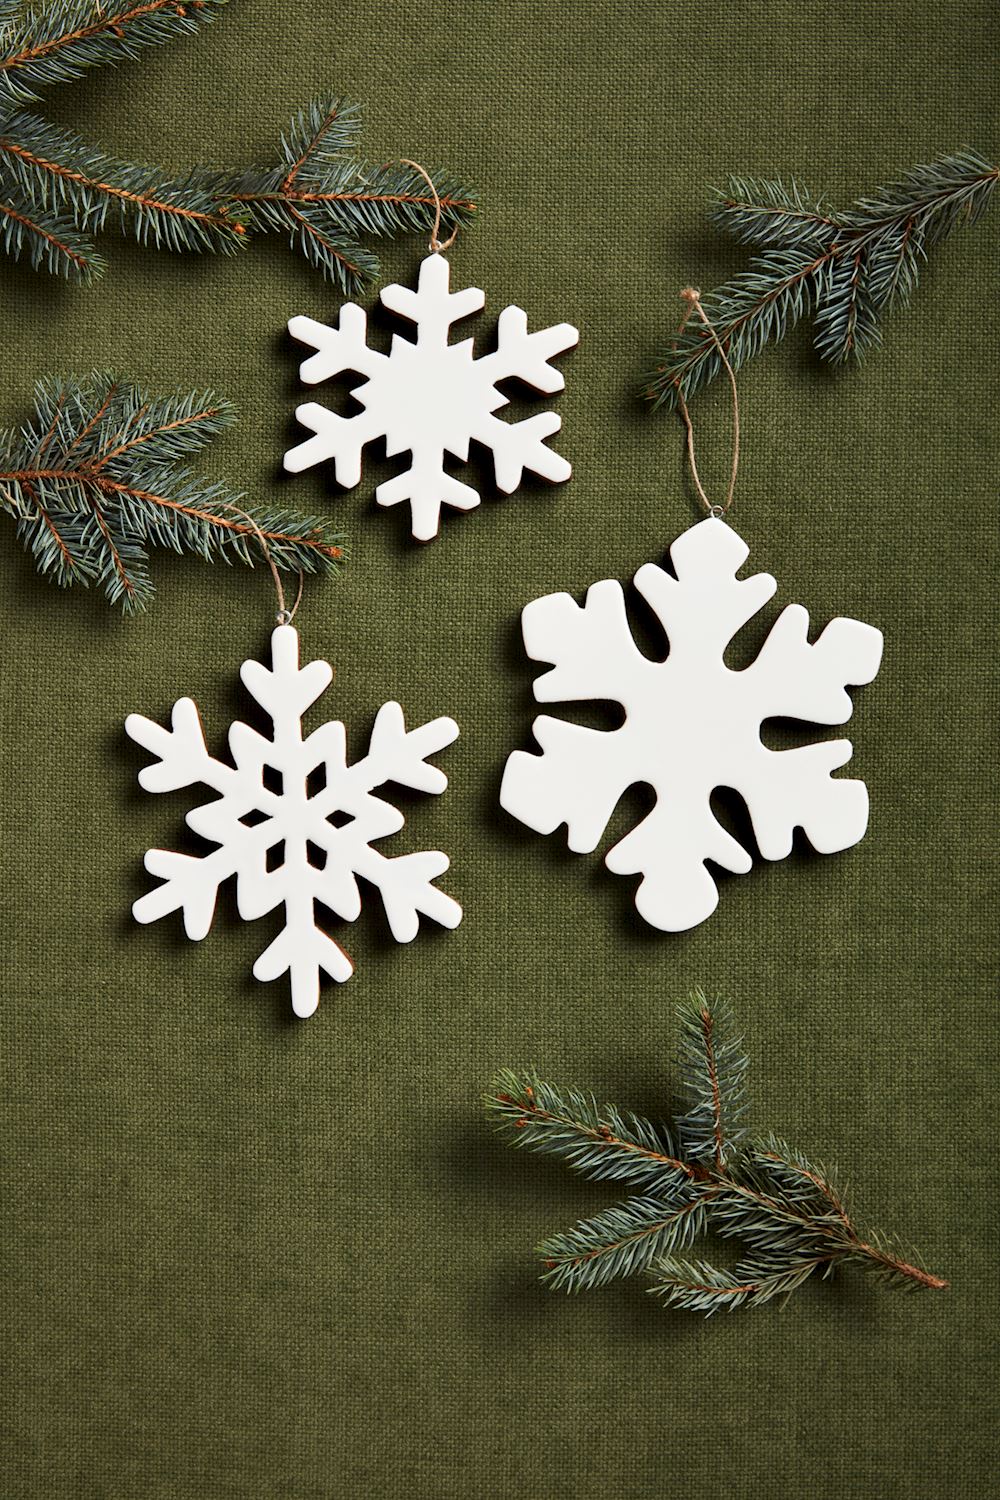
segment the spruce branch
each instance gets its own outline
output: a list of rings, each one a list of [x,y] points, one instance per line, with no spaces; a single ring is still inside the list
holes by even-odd
[[[822,360],[837,365],[860,361],[882,342],[881,317],[910,299],[928,250],[956,229],[976,222],[988,208],[1000,174],[1000,169],[968,148],[916,167],[840,212],[811,197],[799,184],[734,177],[716,197],[708,215],[713,224],[755,250],[747,270],[701,297],[705,312],[734,371],[785,335],[801,318],[814,315],[814,344]],[[661,355],[644,388],[653,405],[672,409],[710,382],[724,367],[711,330],[692,319]]]
[[[0,434],[0,506],[15,518],[18,535],[42,575],[63,586],[95,583],[128,613],[143,609],[154,594],[148,564],[152,547],[254,565],[262,560],[258,526],[279,569],[328,573],[344,560],[344,542],[321,521],[274,508],[257,506],[224,485],[198,476],[183,462],[233,423],[233,407],[211,392],[188,392],[160,399],[103,371],[85,378],[46,379],[35,384],[35,415],[23,427]]]
[[[212,190],[221,211],[246,213],[257,232],[283,232],[322,273],[346,292],[353,292],[378,275],[378,258],[362,242],[362,237],[377,238],[429,229],[435,218],[435,199],[421,175],[402,161],[372,167],[355,155],[362,119],[358,105],[334,96],[322,96],[298,112],[281,139],[277,162],[213,179]],[[476,208],[474,195],[449,174],[429,170],[441,205],[442,224],[449,229],[468,223]]]
[[[378,259],[364,240],[429,229],[435,218],[435,197],[418,173],[401,163],[371,167],[356,155],[361,121],[357,105],[327,95],[298,110],[267,164],[235,171],[212,171],[198,166],[181,175],[112,155],[20,106],[35,101],[44,87],[79,78],[89,68],[137,56],[141,50],[196,31],[214,16],[225,0],[42,0],[28,6],[0,2],[0,203],[7,253],[28,255],[33,264],[85,283],[104,270],[89,238],[109,226],[134,235],[141,243],[172,251],[236,253],[253,232],[283,232],[308,260],[345,291],[355,291],[378,274]],[[450,174],[430,173],[441,202],[442,223],[451,227],[468,222],[475,209],[474,195]]]
[[[36,100],[43,88],[80,78],[90,68],[137,57],[142,50],[193,32],[214,19],[224,0],[116,0],[35,0],[35,4],[5,4],[0,21],[0,104]]]
[[[652,1278],[651,1293],[665,1303],[709,1314],[787,1296],[815,1272],[825,1277],[851,1262],[890,1286],[941,1290],[948,1285],[880,1237],[863,1233],[852,1221],[844,1196],[827,1171],[773,1136],[750,1140],[744,1128],[746,1055],[727,1007],[696,991],[677,1008],[681,1034],[680,1073],[689,1106],[672,1130],[619,1110],[577,1090],[564,1091],[541,1080],[535,1072],[500,1072],[484,1101],[497,1128],[514,1146],[557,1156],[592,1180],[620,1180],[637,1190],[630,1198],[546,1239],[538,1249],[548,1286],[570,1292],[587,1290],[642,1271]],[[742,1242],[744,1252],[732,1270],[678,1257],[706,1231]]]

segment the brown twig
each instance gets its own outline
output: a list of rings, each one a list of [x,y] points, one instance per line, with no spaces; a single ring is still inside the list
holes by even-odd
[[[290,207],[291,216],[312,236],[325,246],[335,258],[354,274],[360,276],[361,272],[359,267],[349,260],[346,255],[325,236],[319,231],[294,207]]]
[[[679,410],[684,417],[683,394],[688,378],[704,359],[710,348],[717,348],[725,365],[728,352],[746,324],[819,273],[842,254],[855,254],[862,259],[872,241],[896,223],[900,226],[902,247],[908,244],[922,215],[930,209],[943,210],[988,183],[1000,181],[999,166],[970,178],[968,182],[950,192],[929,195],[918,206],[903,214],[889,212],[863,226],[844,225],[831,217],[810,214],[806,211],[745,205],[732,198],[723,199],[725,206],[755,212],[760,218],[796,218],[811,219],[829,229],[832,241],[808,263],[773,284],[742,312],[728,321],[717,321],[714,328],[706,328],[704,337],[686,352],[679,364],[671,366],[669,376],[665,362],[657,365],[645,391],[647,398],[656,401],[662,400],[665,385],[675,390]]]
[[[707,1007],[703,1007],[701,1014],[702,1033],[707,1067],[713,1102],[713,1135],[715,1143],[715,1161],[716,1169],[721,1172],[724,1165],[724,1138],[722,1126],[722,1108],[717,1065],[713,1040],[714,1020]]]

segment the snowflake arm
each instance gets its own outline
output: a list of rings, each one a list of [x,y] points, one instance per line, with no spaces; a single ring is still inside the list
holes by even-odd
[[[350,489],[360,481],[363,447],[383,434],[376,412],[367,410],[347,419],[313,401],[296,408],[296,419],[315,434],[287,451],[283,458],[286,472],[298,473],[330,458],[334,459],[337,482]],[[366,345],[367,317],[363,309],[349,302],[341,309],[339,325],[333,328],[306,316],[295,316],[287,323],[290,334],[298,341],[314,348],[316,352],[300,364],[300,378],[304,384],[316,384],[346,372],[355,372],[372,380],[387,361],[387,357]]]
[[[495,388],[503,379],[516,378],[540,393],[550,395],[564,390],[564,375],[549,362],[578,343],[579,332],[567,322],[528,334],[526,312],[510,305],[499,314],[497,351],[478,361],[479,374]],[[486,410],[471,436],[493,452],[496,484],[503,493],[511,493],[520,486],[525,469],[555,484],[570,479],[572,466],[544,442],[561,428],[561,418],[554,412],[539,413],[518,423],[507,423]]]
[[[421,851],[389,859],[368,845],[358,856],[357,873],[367,879],[379,889],[391,932],[397,942],[408,943],[417,936],[421,913],[447,928],[456,928],[463,913],[459,903],[435,886],[433,881],[448,869],[449,861],[446,855],[437,851]]]
[[[756,661],[739,675],[748,699],[756,699],[754,712],[766,717],[784,716],[821,724],[839,724],[848,721],[854,708],[846,685],[862,685],[874,680],[881,662],[883,642],[881,632],[861,622],[840,618],[830,621],[814,644],[808,643],[808,612],[799,605],[788,605],[774,625]],[[839,852],[859,842],[867,828],[869,805],[867,789],[862,781],[831,776],[853,756],[851,742],[844,739],[783,751],[772,751],[762,745],[744,775],[742,789],[762,857],[771,860],[785,858],[791,851],[795,826],[801,826],[812,846],[820,853]]]
[[[777,581],[766,572],[740,580],[736,575],[750,553],[746,544],[728,525],[709,521],[692,526],[670,546],[670,559],[676,578],[655,564],[645,564],[635,575],[635,585],[659,619],[669,640],[671,655],[692,667],[703,665],[717,666],[734,637],[776,593]]]
[[[580,334],[574,326],[564,323],[528,333],[526,312],[511,304],[503,310],[498,319],[497,350],[479,361],[482,373],[494,386],[504,379],[517,378],[542,394],[553,394],[563,391],[565,384],[564,375],[549,362],[578,343]]]
[[[345,951],[316,924],[314,903],[319,893],[315,891],[283,895],[284,923],[282,930],[258,957],[253,966],[253,976],[263,983],[289,975],[293,1013],[300,1018],[306,1018],[315,1012],[319,1005],[321,973],[325,973],[336,982],[345,982],[354,972],[353,963]],[[241,916],[245,916],[246,908],[241,907]]]
[[[431,541],[438,533],[442,507],[446,505],[453,509],[464,510],[475,509],[482,501],[477,491],[448,473],[440,460],[425,454],[418,456],[414,454],[411,466],[401,474],[380,484],[376,490],[376,503],[383,508],[409,502],[411,509],[411,529],[414,540]]]
[[[346,372],[355,372],[370,379],[378,374],[388,358],[367,345],[367,315],[361,307],[351,302],[342,306],[338,326],[326,325],[308,316],[298,315],[288,320],[288,331],[294,339],[313,348],[316,352],[300,363],[299,374],[302,383],[310,385],[317,384]]]
[[[750,856],[714,817],[707,793],[694,796],[690,801],[680,796],[669,797],[658,790],[656,805],[643,821],[606,853],[605,864],[614,874],[643,876],[634,896],[637,909],[649,924],[663,931],[685,931],[709,917],[718,905],[718,889],[704,862],[709,859],[733,874],[747,874],[753,866]]]
[[[256,701],[270,716],[274,726],[275,740],[302,744],[301,717],[319,698],[331,683],[333,674],[328,663],[318,660],[300,668],[298,635],[294,627],[278,626],[272,633],[272,665],[270,669],[251,659],[243,663],[239,674],[244,685]],[[235,742],[231,730],[230,743],[235,755],[241,752],[255,759],[265,751],[268,741],[251,731],[245,732],[245,726],[233,725],[237,735]]]
[[[188,937],[203,938],[210,928],[220,885],[235,873],[238,909],[243,920],[255,920],[282,906],[283,928],[253,964],[255,977],[266,982],[289,973],[294,1013],[304,1017],[316,1010],[322,973],[342,982],[354,972],[350,958],[317,922],[317,903],[352,922],[362,911],[358,875],[378,886],[393,935],[403,943],[417,935],[420,913],[452,928],[461,920],[460,905],[432,884],[450,863],[443,853],[428,850],[391,859],[372,848],[373,842],[400,831],[404,815],[373,790],[391,781],[433,795],[446,789],[446,775],[427,760],[459,734],[453,719],[441,718],[407,731],[399,704],[385,703],[377,715],[366,756],[348,766],[345,726],[333,720],[304,738],[301,718],[331,684],[331,667],[321,660],[299,667],[297,632],[281,625],[272,633],[272,666],[246,661],[240,673],[248,690],[273,720],[270,739],[238,721],[229,731],[230,766],[208,755],[196,708],[189,698],[175,704],[170,731],[136,714],[126,720],[127,733],[160,759],[139,774],[143,788],[160,793],[203,782],[221,795],[185,815],[191,829],[219,846],[201,859],[158,849],[147,852],[146,867],[163,882],[134,904],[136,919],[147,923],[182,908]],[[267,771],[277,778],[278,790],[267,784]]]
[[[538,702],[605,699],[624,705],[629,696],[654,690],[655,664],[648,661],[634,643],[627,616],[624,593],[616,580],[605,580],[589,586],[584,606],[579,606],[567,592],[552,594],[527,604],[522,615],[522,632],[527,655],[535,660],[551,663],[551,670],[536,679],[533,692]]]
[[[373,727],[367,756],[348,771],[347,776],[367,793],[389,781],[435,796],[447,787],[446,773],[428,763],[428,758],[454,741],[460,733],[456,722],[444,716],[407,732],[401,705],[391,701],[380,708]],[[451,929],[458,925],[462,914],[459,904],[432,884],[449,867],[448,856],[438,851],[420,851],[391,859],[371,847],[370,842],[357,847],[352,868],[378,888],[393,936],[399,942],[410,942],[417,936],[420,913]],[[379,798],[368,799],[397,818],[402,826],[402,815]]]
[[[447,345],[451,327],[454,323],[483,309],[486,296],[480,288],[466,288],[456,292],[450,292],[450,265],[442,255],[434,253],[422,260],[418,274],[418,286],[416,291],[398,284],[390,284],[383,289],[380,299],[385,307],[414,324],[417,330],[417,341],[438,349]]]
[[[881,663],[883,636],[876,628],[852,619],[836,618],[829,622],[813,645],[808,642],[809,614],[802,606],[794,604],[786,606],[773,626],[755,662],[740,674],[749,700],[754,700],[763,717],[792,717],[809,722],[832,725],[845,723],[852,715],[854,705],[846,687],[864,685],[875,679]]]
[[[515,423],[508,423],[489,413],[485,414],[470,435],[492,451],[496,484],[501,493],[510,494],[520,486],[525,470],[554,483],[563,482],[571,477],[571,464],[548,446],[544,440],[559,430],[562,420],[556,413],[542,412]]]
[[[223,792],[229,781],[229,769],[209,756],[197,707],[191,698],[183,698],[174,703],[171,715],[171,726],[169,730],[137,713],[129,714],[124,723],[128,736],[158,758],[158,762],[143,768],[139,773],[138,780],[144,791],[162,793],[204,782]]]
[[[407,732],[402,707],[397,702],[388,702],[378,710],[371,734],[368,754],[350,769],[349,777],[369,791],[390,781],[424,793],[439,794],[447,788],[447,775],[437,767],[428,764],[428,758],[453,742],[459,735],[458,724],[445,715]]]
[[[500,806],[539,833],[550,834],[562,823],[567,824],[568,846],[574,852],[587,853],[596,848],[621,796],[632,783],[632,777],[619,754],[615,734],[592,730],[545,715],[537,718],[531,728],[542,754],[514,751],[507,761],[500,789]]]
[[[314,402],[298,405],[295,414],[297,420],[314,434],[286,452],[283,464],[287,473],[299,473],[329,459],[333,459],[336,481],[346,488],[352,488],[360,482],[363,450],[366,445],[383,435],[375,413],[363,412],[346,418]]]
[[[500,793],[501,805],[540,833],[551,833],[563,822],[567,823],[569,848],[578,853],[595,849],[621,796],[635,780],[637,768],[630,763],[627,728],[609,732],[596,731],[544,715],[536,719],[531,729],[543,753],[514,752],[507,762]],[[528,657],[553,664],[533,685],[538,702],[604,699],[623,705],[631,697],[655,690],[655,666],[637,650],[628,623],[623,590],[617,581],[606,580],[591,586],[581,607],[567,593],[551,594],[527,605],[522,615],[522,631]]]
[[[233,791],[238,778],[233,770],[209,756],[197,707],[190,698],[179,699],[173,706],[170,731],[137,713],[128,715],[125,725],[127,735],[159,758],[158,763],[142,768],[138,779],[144,791],[163,793],[198,784],[206,784],[224,795]],[[239,857],[239,850],[231,847],[200,858],[154,849],[147,851],[144,862],[146,870],[164,882],[133,903],[133,916],[142,924],[150,923],[180,908],[187,936],[196,941],[207,935],[213,919],[219,886],[235,872]],[[197,827],[197,809],[187,815],[188,826]]]

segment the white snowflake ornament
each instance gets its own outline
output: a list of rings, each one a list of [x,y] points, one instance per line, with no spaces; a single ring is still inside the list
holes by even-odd
[[[459,924],[460,904],[432,884],[450,865],[446,854],[428,851],[387,858],[372,845],[404,827],[403,813],[373,791],[388,781],[434,795],[446,789],[447,777],[427,759],[457,738],[459,726],[445,716],[407,732],[399,703],[384,703],[376,717],[366,756],[349,765],[344,724],[329,721],[303,739],[302,716],[330,685],[333,670],[322,660],[300,667],[298,633],[285,623],[271,633],[272,668],[250,659],[241,666],[242,683],[273,721],[270,739],[238,721],[228,731],[232,766],[209,755],[197,709],[190,697],[175,702],[169,730],[135,713],[126,718],[126,733],[158,758],[138,774],[141,787],[155,794],[204,783],[220,796],[186,813],[188,827],[219,847],[201,858],[152,848],[145,856],[145,868],[164,882],[133,904],[135,920],[148,924],[180,908],[188,938],[202,940],[210,930],[220,885],[235,874],[239,917],[251,922],[283,905],[284,928],[253,964],[254,977],[265,982],[290,974],[293,1011],[304,1018],[318,1006],[321,972],[343,982],[354,972],[350,958],[317,922],[317,902],[350,922],[361,914],[358,875],[378,888],[393,936],[401,943],[416,937],[421,913],[451,929]]]
[[[509,402],[497,385],[514,376],[546,396],[563,390],[564,377],[548,362],[578,342],[578,330],[566,323],[528,334],[526,313],[512,305],[500,313],[497,351],[475,359],[473,339],[449,344],[451,325],[483,308],[486,296],[477,287],[449,292],[450,264],[435,252],[421,262],[417,290],[390,284],[379,294],[385,307],[416,324],[416,342],[394,334],[389,355],[368,347],[366,311],[351,302],[342,307],[338,326],[332,327],[305,316],[292,317],[287,327],[294,338],[317,350],[300,365],[300,380],[313,385],[350,371],[365,378],[351,393],[365,409],[346,418],[313,401],[299,406],[295,417],[315,434],[284,454],[284,468],[294,474],[332,458],[338,483],[350,489],[360,483],[363,448],[384,436],[388,456],[410,454],[410,468],[376,488],[376,501],[383,506],[410,502],[413,537],[424,542],[437,535],[442,504],[465,511],[480,505],[480,494],[445,471],[446,454],[466,463],[473,439],[492,451],[497,487],[507,495],[519,487],[525,469],[556,483],[569,479],[572,466],[545,443],[562,425],[558,414],[543,411],[519,422],[507,422],[493,415]]]
[[[778,586],[772,576],[735,577],[750,549],[723,520],[710,517],[687,530],[669,549],[675,575],[648,563],[635,576],[635,585],[663,625],[670,648],[665,661],[652,661],[634,645],[620,583],[610,579],[591,585],[582,608],[565,592],[537,599],[523,610],[523,637],[528,656],[553,665],[533,686],[538,702],[598,700],[617,702],[626,711],[622,727],[604,733],[543,715],[532,726],[542,753],[514,752],[508,759],[499,796],[504,809],[544,835],[566,822],[570,850],[583,853],[595,849],[622,794],[631,786],[648,782],[657,795],[650,814],[609,851],[604,862],[615,874],[642,874],[635,905],[650,925],[669,932],[691,928],[712,915],[719,892],[705,862],[709,860],[736,874],[751,870],[750,854],[716,821],[709,799],[717,787],[734,788],[746,802],[761,855],[770,861],[788,857],[797,825],[821,854],[843,850],[863,838],[869,815],[865,783],[830,776],[850,759],[853,747],[845,738],[774,752],[761,741],[762,722],[780,717],[833,726],[848,721],[853,705],[845,686],[869,683],[878,671],[883,646],[881,631],[855,620],[836,618],[809,644],[807,611],[795,603],[784,608],[753,664],[740,671],[727,667],[723,655],[733,638],[772,596]]]

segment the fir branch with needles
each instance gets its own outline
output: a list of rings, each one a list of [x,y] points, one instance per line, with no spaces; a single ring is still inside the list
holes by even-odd
[[[362,122],[358,105],[336,98],[319,98],[298,112],[280,142],[279,161],[212,180],[215,197],[227,210],[249,215],[257,231],[283,232],[308,260],[344,291],[353,291],[379,275],[378,258],[362,241],[431,229],[435,218],[435,192],[440,203],[442,225],[450,229],[468,223],[476,208],[474,193],[448,173],[429,171],[434,193],[418,170],[406,162],[367,165],[355,155]]]
[[[558,1157],[589,1180],[620,1182],[632,1195],[544,1241],[537,1251],[544,1265],[543,1280],[553,1289],[579,1293],[640,1272],[652,1278],[648,1290],[663,1303],[708,1314],[785,1298],[814,1273],[827,1278],[842,1266],[858,1265],[884,1283],[898,1288],[943,1290],[947,1285],[885,1239],[858,1229],[830,1173],[772,1135],[752,1139],[744,1123],[747,1057],[728,1008],[697,990],[677,1008],[681,1036],[679,1066],[687,1107],[671,1128],[604,1104],[580,1090],[564,1090],[541,1080],[534,1071],[501,1071],[484,1099],[496,1128],[513,1146]],[[743,1252],[732,1270],[684,1255],[705,1232],[742,1242]]]
[[[708,214],[712,223],[754,251],[748,269],[700,297],[710,326],[690,320],[660,356],[645,385],[645,395],[658,407],[674,408],[686,402],[724,369],[720,345],[734,371],[784,336],[803,318],[813,316],[815,349],[823,361],[835,365],[859,362],[882,343],[882,317],[910,300],[929,250],[955,230],[975,223],[987,210],[1000,177],[1000,168],[968,148],[916,167],[840,212],[795,183],[734,177],[716,196]]]
[[[197,475],[185,461],[233,423],[233,406],[211,392],[189,392],[153,398],[134,384],[96,371],[87,378],[44,379],[35,385],[35,415],[20,428],[0,434],[0,507],[14,519],[18,535],[42,575],[62,586],[95,584],[127,613],[142,610],[153,596],[148,554],[153,547],[252,565],[262,560],[261,533],[276,567],[312,573],[335,571],[345,559],[344,539],[321,520],[255,504],[223,484]]]
[[[89,283],[106,268],[92,238],[111,225],[146,245],[172,251],[235,253],[256,233],[280,232],[340,289],[353,293],[378,275],[379,262],[368,241],[431,228],[435,218],[436,198],[418,172],[403,163],[370,166],[356,154],[361,123],[358,106],[333,96],[319,98],[297,112],[267,163],[230,172],[197,167],[179,175],[112,155],[69,130],[53,126],[29,108],[47,87],[79,79],[90,68],[137,57],[143,49],[195,32],[214,19],[226,0],[37,0],[34,5],[0,0],[0,246],[11,256],[76,282]],[[467,223],[475,210],[475,194],[447,172],[430,172],[445,226]]]

